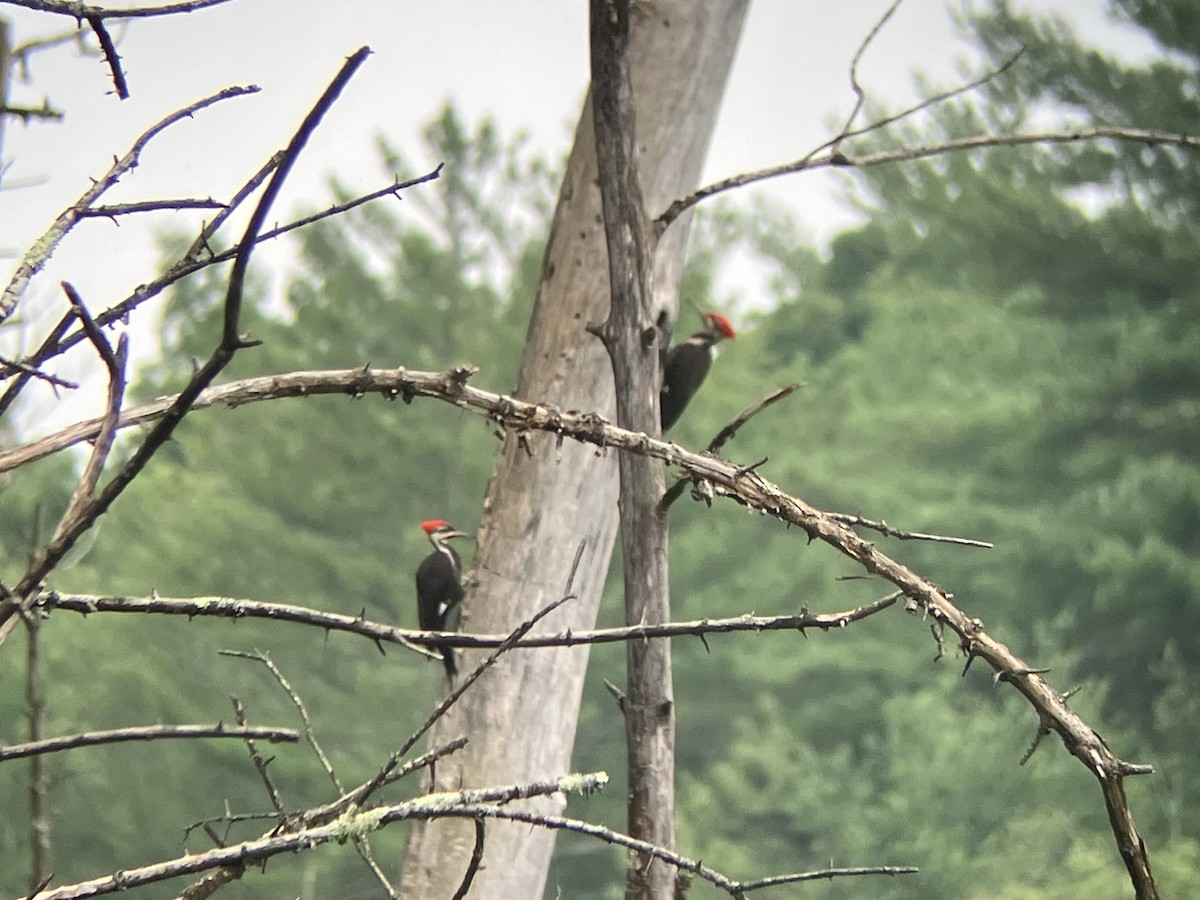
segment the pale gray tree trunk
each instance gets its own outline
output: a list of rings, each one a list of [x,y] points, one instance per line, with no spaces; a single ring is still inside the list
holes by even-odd
[[[539,630],[581,629],[593,626],[617,530],[617,460],[592,448],[544,436],[508,434],[486,497],[476,562],[476,585],[469,591],[462,628],[472,632],[508,631],[562,595],[578,542],[587,541],[575,582],[576,597],[540,623]],[[656,0],[639,5],[630,48],[637,117],[642,190],[651,216],[696,186],[749,0]],[[614,415],[612,366],[600,341],[584,329],[608,315],[609,282],[590,103],[583,110],[556,210],[517,387],[518,397]],[[437,765],[437,788],[448,789],[530,781],[568,772],[588,652],[582,647],[510,652],[434,729],[433,744],[465,734],[469,746]],[[470,896],[520,900],[542,896],[555,834],[523,825],[488,822],[483,869],[476,876]],[[402,874],[403,897],[441,899],[452,897],[465,872],[475,840],[471,823],[444,820],[415,823]],[[655,260],[653,315],[664,309],[674,321],[688,222],[680,220],[661,238]],[[562,812],[562,799],[547,799],[531,805],[545,812]],[[464,651],[459,670],[468,672],[483,654]]]

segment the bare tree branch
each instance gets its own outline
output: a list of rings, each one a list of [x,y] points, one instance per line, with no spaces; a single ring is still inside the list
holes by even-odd
[[[272,805],[281,820],[285,813],[281,797],[268,771],[268,766],[273,759],[264,759],[257,748],[252,737],[245,737],[245,743],[251,760],[263,783]],[[246,727],[246,708],[240,699],[235,696],[231,698],[238,726]]]
[[[303,623],[327,631],[340,631],[358,635],[377,643],[399,644],[434,657],[433,651],[424,651],[422,647],[447,646],[471,649],[494,649],[509,643],[512,635],[422,631],[397,627],[359,617],[351,617],[298,606],[234,598],[188,598],[93,596],[49,592],[39,597],[34,610],[47,614],[57,609],[89,615],[95,613],[168,614],[192,618],[208,616],[233,619],[256,618]],[[827,613],[814,613],[804,610],[797,614],[766,616],[747,614],[735,617],[572,631],[549,634],[525,635],[510,643],[513,649],[616,643],[635,640],[743,632],[828,630],[840,629],[892,606],[903,595],[897,592],[849,610]],[[230,655],[255,656],[227,651]]]
[[[468,386],[466,380],[474,370],[462,368],[445,373],[411,373],[404,370],[379,371],[361,370],[334,373],[337,391],[377,392],[394,397],[433,396],[486,416],[518,439],[525,431],[543,430],[603,448],[623,449],[674,464],[713,485],[715,493],[802,529],[810,539],[821,540],[857,562],[869,573],[885,577],[940,627],[947,627],[959,636],[959,650],[971,659],[980,658],[1015,687],[1100,783],[1119,850],[1135,885],[1152,883],[1145,847],[1134,823],[1122,786],[1130,765],[1114,755],[1101,738],[1034,669],[985,631],[981,622],[963,612],[946,591],[885,554],[838,519],[789,494],[751,470],[711,455],[699,454],[648,435],[613,426],[594,413],[566,413],[546,404],[535,404]],[[254,379],[257,389],[288,396],[316,393],[315,386],[331,384],[322,373],[299,373],[274,379]]]
[[[272,204],[309,137],[350,79],[371,52],[364,46],[350,57],[303,121],[284,152],[284,157],[264,191],[247,225],[231,270],[224,307],[222,336],[208,361],[199,369],[120,471],[115,474],[98,496],[87,505],[86,513],[60,532],[26,573],[13,592],[16,598],[0,601],[0,644],[8,636],[25,606],[33,598],[36,587],[74,543],[126,488],[165,442],[189,411],[194,400],[230,362],[237,351],[253,344],[242,337],[238,329],[246,270],[258,236]],[[158,128],[164,127],[173,117],[168,117]]]
[[[46,263],[60,242],[79,220],[82,211],[92,206],[98,198],[117,182],[121,176],[137,165],[141,153],[148,142],[165,129],[207,107],[226,99],[257,92],[259,88],[255,86],[226,88],[169,115],[154,125],[139,137],[125,156],[115,162],[106,174],[98,180],[55,220],[48,230],[33,245],[0,297],[0,323],[13,314],[30,280]]]
[[[294,729],[268,727],[231,726],[218,723],[214,725],[165,725],[141,726],[83,733],[0,747],[0,762],[83,747],[132,741],[143,741],[161,739],[234,738],[240,739],[251,738],[263,739],[273,742],[298,743],[299,735]]]
[[[465,805],[439,810],[443,816],[493,818],[527,823],[541,827],[554,828],[594,837],[608,843],[633,850],[639,854],[652,857],[667,863],[679,870],[693,874],[723,890],[736,900],[744,900],[747,892],[772,885],[848,876],[917,874],[919,869],[909,866],[884,866],[845,868],[836,868],[784,875],[748,882],[736,881],[704,864],[670,850],[599,825],[576,819],[490,805]]]
[[[118,216],[136,213],[167,210],[202,209],[225,209],[228,205],[214,199],[185,198],[141,201],[93,207],[81,212],[81,218],[92,217],[115,218]]]
[[[74,0],[4,0],[8,4],[41,12],[65,15],[77,20],[95,17],[102,19],[141,18],[188,13],[229,2],[229,0],[187,0],[155,6],[128,8],[115,8],[99,7]]]
[[[35,353],[24,362],[6,362],[4,370],[0,372],[0,380],[9,377],[13,370],[19,370],[21,374],[8,387],[0,398],[0,417],[8,410],[38,368],[49,355],[50,348],[54,347],[75,318],[75,313],[73,309],[64,315],[46,337]]]
[[[476,817],[475,822],[475,844],[467,868],[460,886],[451,900],[465,900],[482,861],[485,837],[485,823],[483,817]]]
[[[527,798],[560,792],[595,792],[608,781],[603,772],[583,775],[568,775],[551,781],[426,795],[407,802],[364,810],[353,808],[332,822],[286,834],[269,836],[141,867],[124,869],[109,875],[37,893],[29,900],[71,900],[102,895],[227,866],[242,866],[266,860],[275,855],[305,851],[332,841],[343,841],[365,835],[398,821],[421,817],[451,815],[458,808],[483,809],[499,808],[481,804],[504,804]]]
[[[273,172],[282,158],[282,153],[276,153],[246,182],[213,220],[203,228],[187,252],[161,276],[136,288],[131,296],[94,316],[101,327],[123,319],[140,305],[158,295],[167,287],[204,268],[232,260],[237,255],[237,245],[226,250],[213,253],[208,246],[222,224]],[[256,237],[256,243],[263,243],[315,222],[342,214],[367,203],[388,196],[399,197],[402,190],[438,179],[444,166],[440,164],[426,174],[401,182],[397,181],[367,194],[266,231]],[[21,362],[36,366],[74,346],[86,338],[80,329]],[[6,376],[0,372],[0,379]]]
[[[113,39],[104,23],[103,17],[98,11],[87,11],[83,16],[96,35],[104,57],[111,71],[115,90],[119,99],[124,100],[129,98],[128,86]]]
[[[833,141],[831,146],[835,148],[840,145],[841,141],[848,133],[858,115],[866,104],[866,95],[858,79],[858,67],[868,48],[900,6],[902,0],[893,0],[892,4],[887,8],[861,42],[852,59],[849,72],[849,78],[852,91],[855,97],[855,102],[851,111],[837,138]]]
[[[51,592],[40,597],[35,604],[43,612],[64,609],[86,615],[97,612],[134,612],[233,619],[260,618],[310,625],[326,631],[338,631],[360,635],[373,641],[399,645],[432,659],[440,659],[440,654],[423,646],[434,642],[426,639],[430,632],[397,628],[386,624],[372,622],[361,616],[351,616],[294,605],[233,598],[213,597],[174,599],[155,596],[136,598],[78,595],[67,595]]]
[[[62,286],[84,329],[108,371],[109,382],[106,409],[92,452],[57,528],[52,543],[58,541],[88,515],[99,479],[115,438],[125,387],[125,368],[127,356],[127,335],[121,334],[116,352],[111,347],[105,335],[96,325],[79,295],[69,283],[62,281]]]
[[[689,196],[673,202],[655,221],[656,230],[661,233],[681,214],[702,201],[723,192],[779,176],[810,170],[833,167],[858,168],[909,161],[962,151],[1039,144],[1063,144],[1106,139],[1144,144],[1150,147],[1164,145],[1193,150],[1200,149],[1200,136],[1149,130],[1117,127],[1100,127],[1084,129],[1009,134],[1005,135],[982,134],[926,145],[893,149],[852,157],[840,150],[803,158],[793,162],[731,177],[704,187]]]
[[[337,791],[342,794],[345,790],[324,751],[316,738],[306,706],[278,667],[267,653],[260,651],[248,652],[224,650],[220,655],[257,661],[263,664],[287,694],[300,715],[303,725],[305,737]]]

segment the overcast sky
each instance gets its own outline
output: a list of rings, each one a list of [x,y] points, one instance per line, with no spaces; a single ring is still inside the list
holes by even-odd
[[[116,31],[131,97],[117,100],[106,65],[69,44],[37,54],[12,88],[10,102],[37,106],[44,99],[67,115],[61,124],[7,122],[3,152],[5,192],[0,193],[0,252],[6,281],[20,253],[152,123],[195,100],[231,85],[258,84],[262,93],[221,103],[159,135],[104,203],[177,196],[225,198],[285,142],[346,57],[365,44],[374,52],[310,142],[275,209],[275,217],[327,203],[326,177],[335,170],[344,183],[365,192],[383,186],[373,143],[379,133],[406,151],[417,167],[440,162],[422,157],[418,133],[446,100],[452,99],[468,124],[492,115],[507,134],[528,130],[536,147],[556,157],[566,152],[587,82],[587,4],[582,0],[341,0],[335,3],[288,0],[235,0],[187,15],[138,21]],[[889,0],[754,0],[734,66],[704,181],[797,158],[830,136],[829,123],[846,115],[853,103],[846,76],[850,58]],[[65,307],[58,281],[71,280],[94,310],[118,301],[156,272],[153,229],[203,220],[202,214],[157,213],[113,222],[93,219],[75,230],[23,301],[24,308],[45,307],[58,317]],[[861,80],[868,91],[894,105],[912,100],[914,71],[951,85],[971,51],[956,31],[944,0],[906,0],[861,65]],[[793,206],[810,238],[822,244],[854,217],[839,198],[851,173],[820,171],[771,182],[762,188]],[[1062,10],[1089,38],[1137,53],[1126,32],[1105,25],[1101,0],[1037,0],[1026,5]],[[74,21],[0,4],[0,14],[11,19],[15,44],[73,28]],[[100,412],[82,397],[55,414],[55,421]],[[143,358],[153,350],[152,341],[135,333],[135,348]],[[271,249],[256,254],[257,265],[271,266]],[[1,336],[5,354],[15,352],[12,334]],[[38,387],[40,401],[54,402],[49,390]],[[62,374],[77,378],[79,361]]]

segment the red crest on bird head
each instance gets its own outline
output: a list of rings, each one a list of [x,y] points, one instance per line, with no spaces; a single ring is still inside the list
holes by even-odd
[[[421,528],[427,535],[431,535],[435,532],[444,529],[448,529],[452,528],[449,523],[443,520],[426,520],[421,523]]]
[[[706,312],[702,317],[710,331],[722,334],[725,338],[732,339],[736,339],[736,333],[728,319],[723,314],[716,312]]]

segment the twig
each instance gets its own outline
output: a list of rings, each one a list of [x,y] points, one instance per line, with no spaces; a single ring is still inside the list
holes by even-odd
[[[104,23],[102,15],[94,11],[89,11],[83,16],[95,34],[100,44],[105,59],[111,71],[115,90],[120,100],[128,99],[129,95],[128,86],[115,45]]]
[[[153,296],[168,284],[196,270],[201,264],[199,258],[202,251],[207,251],[212,255],[208,245],[223,224],[274,172],[282,160],[282,151],[276,151],[234,194],[228,203],[211,221],[202,227],[197,237],[181,259],[171,266],[165,275],[145,287],[152,291],[139,288],[131,298],[113,309],[129,304],[128,313],[136,304],[130,303],[135,297],[139,303]],[[237,246],[229,249],[227,258],[232,259]],[[151,288],[160,282],[162,286],[156,291]],[[259,241],[264,239],[260,234]]]
[[[438,810],[440,815],[462,818],[467,817],[492,818],[520,822],[582,834],[659,859],[683,871],[690,872],[719,888],[738,900],[744,900],[745,893],[767,886],[820,879],[881,874],[889,875],[914,874],[920,870],[909,866],[885,866],[850,868],[833,868],[811,872],[784,875],[748,882],[736,881],[697,860],[693,860],[670,850],[599,825],[576,819],[498,806],[466,804]]]
[[[990,549],[994,548],[994,544],[990,542],[962,537],[947,536],[895,529],[882,520],[878,521],[867,519],[859,515],[830,512],[829,517],[848,526],[859,526],[875,530],[889,537],[893,537],[902,540],[918,540],[932,542],[950,543],[958,545]]]
[[[399,894],[375,860],[368,838],[364,834],[353,837],[356,850],[380,883],[390,900],[399,900]]]
[[[19,373],[44,381],[52,386],[78,390],[79,384],[42,371],[22,361],[10,359],[0,354],[0,366],[12,370],[0,373],[0,379],[14,374]]]
[[[910,866],[873,866],[869,867],[843,867],[777,876],[739,883],[741,890],[746,893],[763,888],[808,881],[831,879],[835,877],[854,877],[872,875],[884,875],[893,876],[907,874],[917,874],[920,869]]]
[[[739,430],[751,418],[769,406],[785,398],[805,385],[801,382],[793,382],[772,392],[760,400],[746,407],[719,431],[709,443],[705,452],[715,453],[737,434]],[[677,500],[691,479],[680,477],[666,492],[660,504],[660,509],[666,510]]]
[[[1200,149],[1200,136],[1120,127],[1101,127],[1058,132],[1051,131],[1002,135],[984,134],[949,140],[935,144],[893,149],[851,158],[841,151],[806,156],[796,161],[752,172],[740,174],[708,185],[673,203],[655,221],[655,229],[661,233],[684,212],[706,199],[726,191],[773,178],[804,171],[833,167],[861,168],[914,160],[963,151],[1034,144],[1060,144],[1107,139],[1145,144],[1151,147],[1162,145],[1175,146],[1193,150]]]
[[[461,884],[451,900],[464,900],[478,871],[482,861],[485,838],[485,822],[482,816],[474,819],[475,833],[474,848]]]
[[[118,216],[144,212],[168,210],[201,209],[225,209],[228,205],[214,199],[185,198],[177,199],[151,200],[92,207],[81,213],[81,218],[94,217],[114,218]]]
[[[89,459],[51,541],[52,546],[89,515],[97,484],[114,442],[125,388],[125,368],[127,356],[127,341],[125,333],[121,335],[115,353],[104,334],[96,325],[79,295],[69,283],[62,281],[62,286],[84,329],[108,371],[109,384],[106,411]]]
[[[740,411],[734,418],[719,431],[706,448],[706,452],[714,453],[720,450],[728,440],[732,439],[740,429],[751,418],[769,406],[789,396],[797,390],[805,386],[804,382],[793,382],[778,389]]]
[[[220,655],[257,661],[263,664],[287,694],[297,709],[303,724],[305,738],[315,753],[334,786],[339,793],[344,793],[344,788],[334,770],[331,763],[316,738],[306,706],[278,667],[266,652],[256,650],[252,652],[221,650]]]
[[[264,191],[247,225],[231,270],[224,306],[222,336],[209,359],[196,373],[122,468],[87,507],[87,515],[81,516],[53,540],[36,563],[30,567],[13,592],[18,599],[0,603],[0,644],[7,637],[36,587],[99,515],[103,514],[140,472],[191,409],[192,402],[230,362],[237,351],[253,344],[242,337],[238,329],[246,271],[260,231],[272,204],[309,137],[350,79],[371,52],[364,46],[349,58],[303,121],[284,152],[284,157]]]
[[[299,741],[299,734],[293,729],[267,727],[231,726],[218,723],[214,725],[165,725],[141,726],[81,733],[26,743],[0,747],[0,762],[83,747],[124,742],[163,739],[231,738],[241,739],[254,738],[275,742],[294,743]]]
[[[274,812],[268,813],[257,813],[235,814],[227,809],[223,816],[201,820],[191,824],[184,829],[183,838],[185,842],[194,830],[201,829],[211,833],[212,827],[217,824],[222,824],[226,825],[225,834],[226,839],[232,825],[244,822],[260,821],[269,821],[273,822],[278,820],[278,814]],[[223,839],[218,841],[218,845],[223,846],[227,844],[227,840]]]
[[[866,103],[866,96],[858,78],[858,67],[868,48],[897,10],[903,0],[895,0],[884,12],[861,42],[852,60],[849,72],[851,89],[856,99],[851,112],[838,135],[831,144],[832,148],[836,149],[841,143]]]
[[[55,220],[48,230],[33,245],[0,297],[0,323],[10,317],[15,310],[30,280],[45,264],[60,242],[80,218],[82,210],[87,209],[128,171],[137,165],[141,153],[149,141],[165,129],[207,107],[226,99],[258,92],[259,88],[255,86],[227,88],[172,113],[151,127],[138,138],[125,156],[115,162],[106,174],[98,180]]]
[[[187,252],[161,276],[139,287],[126,299],[98,314],[95,321],[102,326],[125,318],[140,305],[158,295],[167,287],[202,269],[231,260],[236,256],[237,246],[199,258],[217,230],[248,196],[272,173],[282,157],[278,152],[244,185],[222,211],[203,229]],[[315,222],[342,214],[362,205],[387,196],[399,196],[402,190],[436,180],[444,167],[440,164],[429,173],[401,182],[397,182],[349,201],[263,232],[256,239],[256,244],[267,242]],[[42,357],[42,361],[66,351],[85,338],[81,330],[66,337]]]
[[[281,818],[284,816],[284,810],[280,796],[268,771],[268,767],[273,758],[269,760],[262,757],[257,748],[252,737],[245,737],[245,743],[255,768],[263,782],[272,805]],[[231,697],[238,726],[246,727],[246,712],[244,704],[236,697]]]
[[[33,375],[48,355],[49,349],[54,347],[75,318],[74,310],[70,310],[53,328],[35,353],[23,363],[8,363],[20,368],[21,372],[0,398],[0,417],[7,411]],[[11,371],[0,372],[0,380],[10,377]]]

